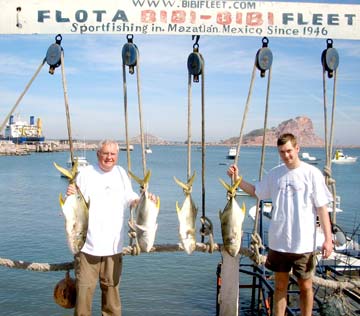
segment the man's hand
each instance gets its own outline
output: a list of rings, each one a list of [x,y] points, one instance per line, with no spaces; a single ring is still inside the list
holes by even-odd
[[[238,171],[239,173],[238,167],[234,164],[230,166],[227,171],[227,175],[235,182],[238,178],[239,176]]]
[[[69,196],[76,193],[77,192],[77,188],[76,188],[75,184],[69,184],[67,188],[66,195]]]
[[[322,250],[322,257],[325,259],[327,259],[331,254],[333,250],[333,245],[332,241],[326,241],[323,243]]]

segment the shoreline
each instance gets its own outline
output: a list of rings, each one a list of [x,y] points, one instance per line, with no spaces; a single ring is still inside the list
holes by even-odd
[[[62,152],[70,150],[68,143],[60,140],[48,140],[48,141],[30,144],[15,144],[10,141],[0,141],[0,156],[16,156],[29,155],[32,153],[37,153]],[[92,141],[80,142],[73,142],[73,149],[77,151],[92,151],[97,150],[98,144],[99,141],[93,140]],[[160,142],[158,143],[150,143],[149,146],[188,146],[185,142]],[[208,142],[205,146],[211,146],[228,147],[237,146],[237,144],[226,143]],[[343,145],[334,147],[340,149],[344,148],[351,149],[351,148],[356,149],[360,148],[360,145],[351,145],[347,146]],[[261,144],[242,144],[241,147],[261,147]],[[324,148],[321,146],[301,146],[301,149],[306,148]],[[201,143],[195,142],[191,146],[197,147],[201,147]],[[119,146],[122,147],[126,146],[125,142],[119,141]],[[277,147],[272,145],[266,145],[266,147]],[[140,143],[134,143],[131,145],[140,145]]]

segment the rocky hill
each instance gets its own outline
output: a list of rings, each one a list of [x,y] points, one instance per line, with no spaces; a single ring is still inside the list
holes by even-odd
[[[144,142],[150,145],[168,145],[169,143],[169,141],[164,140],[158,137],[151,134],[145,133],[144,136]],[[138,136],[131,138],[130,141],[131,144],[140,144],[141,142],[141,137],[139,134]]]
[[[324,140],[320,137],[316,135],[314,129],[313,124],[310,118],[303,116],[301,116],[294,119],[290,119],[281,123],[276,127],[272,127],[266,131],[266,146],[276,146],[276,142],[279,135],[288,132],[293,134],[297,137],[299,144],[303,147],[324,147]],[[249,134],[244,135],[242,144],[250,146],[261,146],[263,139],[263,129],[252,130]],[[230,145],[237,145],[239,137],[233,137],[224,141],[223,140],[223,144]]]

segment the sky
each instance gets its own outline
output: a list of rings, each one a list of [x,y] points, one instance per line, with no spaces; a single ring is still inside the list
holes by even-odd
[[[64,50],[66,79],[73,138],[86,139],[97,139],[110,138],[124,140],[124,102],[122,74],[122,48],[127,41],[125,34],[117,35],[64,35],[61,44]],[[193,48],[192,36],[134,35],[134,42],[138,47],[140,55],[139,71],[141,80],[142,115],[144,131],[165,140],[183,141],[187,139],[188,78],[187,59]],[[205,139],[210,142],[223,140],[239,135],[255,57],[262,44],[262,37],[200,36],[199,49],[205,61],[204,81],[205,85]],[[269,102],[268,127],[274,127],[286,120],[300,116],[308,116],[312,121],[317,135],[324,138],[324,115],[321,55],[326,46],[326,39],[269,38],[269,46],[273,55],[272,73]],[[0,35],[0,117],[2,122],[21,94],[46,55],[48,47],[55,42],[55,35]],[[340,57],[337,83],[334,145],[360,145],[360,41],[333,40]],[[14,113],[27,121],[30,115],[42,118],[44,135],[48,139],[67,139],[67,130],[61,69],[57,68],[53,76],[48,73],[49,68],[46,63]],[[266,96],[267,78],[261,78],[258,71],[245,125],[245,132],[263,127]],[[129,126],[130,138],[139,135],[140,131],[136,77],[127,71]],[[201,83],[192,83],[192,140],[201,140]],[[331,107],[333,80],[328,80],[328,106]],[[346,3],[357,3],[357,1],[346,1]],[[337,1],[326,1],[333,4]]]

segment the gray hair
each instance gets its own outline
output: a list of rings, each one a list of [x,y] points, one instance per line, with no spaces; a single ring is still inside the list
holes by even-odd
[[[110,145],[115,145],[115,146],[117,150],[118,153],[119,151],[119,144],[114,140],[108,139],[104,139],[106,140],[101,140],[98,145],[98,150],[96,151],[100,151],[101,150],[103,146]]]

